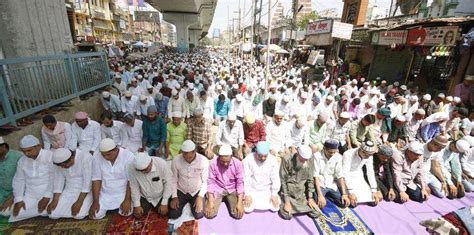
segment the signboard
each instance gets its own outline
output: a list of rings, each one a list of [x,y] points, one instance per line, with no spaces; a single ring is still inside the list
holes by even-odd
[[[352,35],[353,25],[351,24],[343,23],[335,21],[333,22],[332,33],[332,37],[341,39],[350,40]]]
[[[441,45],[450,46],[454,46],[458,35],[458,26],[444,26],[442,27],[432,27],[422,28],[422,27],[409,30],[406,42],[409,45],[430,46]]]
[[[320,21],[313,22],[308,24],[307,28],[306,35],[313,35],[329,33],[331,32],[333,20],[322,20]]]
[[[332,34],[322,34],[318,35],[314,35],[306,36],[305,43],[305,44],[310,45],[323,46],[327,46],[332,45],[333,41],[331,35]]]
[[[370,39],[368,31],[368,29],[361,29],[357,30],[353,30],[351,37],[351,40],[359,42],[368,43],[370,43]]]
[[[407,34],[407,30],[392,30],[390,31],[384,31],[374,32],[372,35],[372,44],[379,45],[390,45],[394,43],[397,44],[404,44],[406,40]]]
[[[322,64],[324,64],[324,50],[313,50],[310,54],[306,63],[312,65],[316,65],[317,63]]]

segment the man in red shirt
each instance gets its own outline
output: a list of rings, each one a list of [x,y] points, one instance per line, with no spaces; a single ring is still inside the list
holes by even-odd
[[[255,147],[258,142],[267,140],[266,139],[266,135],[264,123],[260,120],[256,120],[254,114],[250,113],[245,116],[245,117],[243,125],[244,135],[245,144],[244,145],[244,154],[246,155],[252,151]]]

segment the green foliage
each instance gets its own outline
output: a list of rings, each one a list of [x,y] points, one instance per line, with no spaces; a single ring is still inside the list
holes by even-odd
[[[301,17],[296,23],[297,28],[301,30],[305,30],[307,25],[310,23],[308,22],[315,20],[319,18],[319,14],[318,16],[315,12],[312,12],[305,14],[301,16]]]

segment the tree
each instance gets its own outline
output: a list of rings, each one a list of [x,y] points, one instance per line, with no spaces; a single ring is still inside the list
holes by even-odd
[[[301,18],[297,21],[296,25],[298,29],[303,30],[305,30],[307,25],[310,23],[308,22],[315,20],[319,18],[319,17],[315,12],[312,12],[305,14],[301,16]]]

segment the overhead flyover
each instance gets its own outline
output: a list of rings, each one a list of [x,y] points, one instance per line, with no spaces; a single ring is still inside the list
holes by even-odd
[[[188,51],[191,44],[196,46],[198,41],[205,36],[206,36],[211,25],[218,0],[147,0],[147,2],[163,14],[163,20],[175,25],[176,28],[177,44],[178,49],[182,51]]]

